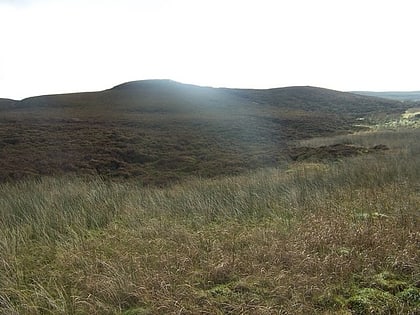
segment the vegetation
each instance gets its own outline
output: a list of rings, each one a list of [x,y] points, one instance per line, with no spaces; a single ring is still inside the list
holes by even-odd
[[[295,87],[266,90],[215,89],[185,85],[170,81],[143,81],[126,83],[102,92],[42,96],[19,101],[0,99],[0,314],[341,314],[416,314],[420,312],[419,206],[420,150],[417,108],[410,104],[309,87]],[[372,126],[379,121],[386,124]]]
[[[363,91],[359,91],[357,92],[353,92],[361,95],[378,97],[397,100],[404,101],[420,102],[420,91],[399,92],[373,92]]]
[[[296,87],[267,90],[216,89],[185,85],[170,81],[160,80],[127,83],[102,92],[41,96],[14,102],[7,100],[0,101],[0,182],[33,177],[62,175],[97,176],[125,179],[135,177],[145,185],[162,186],[196,176],[205,178],[239,174],[254,169],[279,166],[288,158],[288,148],[293,141],[320,136],[328,136],[347,133],[364,128],[357,119],[365,116],[364,125],[378,116],[391,118],[404,112],[407,108],[406,103],[372,98],[312,87]]]
[[[0,189],[0,314],[313,314],[418,314],[420,310],[419,265],[420,154],[419,128],[307,140],[299,146],[327,146],[341,143],[370,148],[382,143],[389,150],[319,161],[286,163],[236,176],[210,179],[193,179],[164,188],[144,187],[134,179],[125,182],[89,177],[57,176],[2,183]]]

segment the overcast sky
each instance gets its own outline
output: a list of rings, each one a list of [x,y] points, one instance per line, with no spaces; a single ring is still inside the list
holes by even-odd
[[[103,90],[127,81],[144,79],[165,78],[187,83],[219,87],[265,88],[298,85],[311,85],[340,90],[420,90],[420,0],[171,0],[0,0],[0,97],[19,99],[35,95],[81,91]]]

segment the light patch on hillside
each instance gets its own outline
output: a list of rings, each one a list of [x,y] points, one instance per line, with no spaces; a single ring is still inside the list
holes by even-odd
[[[411,108],[407,110],[406,111],[402,116],[403,119],[419,119],[420,117],[420,107],[415,107],[417,108]]]

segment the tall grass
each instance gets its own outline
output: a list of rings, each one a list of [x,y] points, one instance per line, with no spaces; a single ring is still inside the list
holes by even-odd
[[[419,279],[419,255],[420,163],[418,130],[351,136],[352,143],[387,144],[391,150],[380,154],[361,156],[327,164],[292,164],[282,168],[261,170],[240,176],[209,180],[194,180],[163,189],[141,187],[134,182],[121,183],[65,177],[1,184],[0,192],[0,314],[309,314],[314,313],[327,314],[351,312],[355,314],[414,314],[419,311],[420,293],[416,284]]]

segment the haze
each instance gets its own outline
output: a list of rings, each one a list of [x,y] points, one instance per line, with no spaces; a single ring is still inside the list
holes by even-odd
[[[142,79],[167,78],[182,82],[217,87],[265,88],[298,85],[309,85],[341,90],[420,90],[417,76],[420,72],[418,31],[420,27],[418,16],[420,5],[416,0],[383,1],[285,0],[232,1],[154,0],[146,1],[124,0],[56,0],[0,0],[0,29],[1,35],[0,64],[0,97],[18,99],[35,95],[106,89],[123,82]]]

